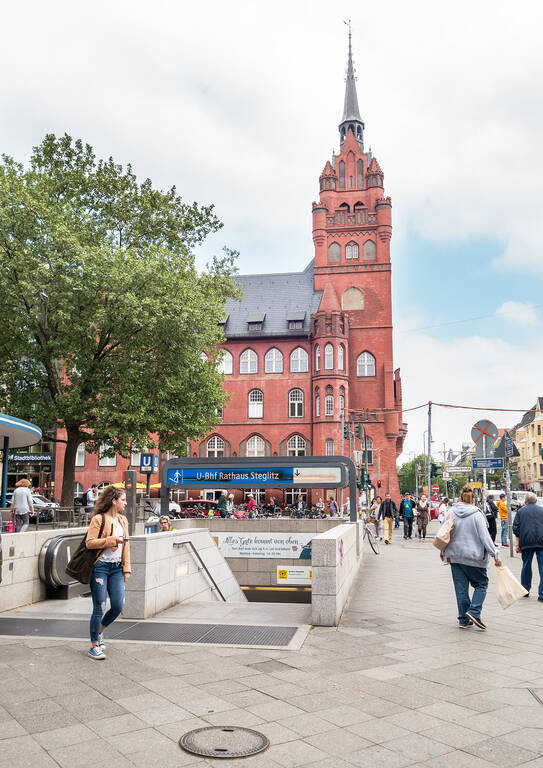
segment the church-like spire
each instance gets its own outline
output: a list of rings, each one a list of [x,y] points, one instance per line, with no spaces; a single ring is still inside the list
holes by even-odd
[[[363,151],[363,138],[364,124],[360,115],[357,96],[355,72],[352,56],[352,40],[351,25],[349,20],[349,34],[348,63],[347,68],[343,117],[339,126],[340,136],[341,145],[346,138],[349,128],[353,133]]]

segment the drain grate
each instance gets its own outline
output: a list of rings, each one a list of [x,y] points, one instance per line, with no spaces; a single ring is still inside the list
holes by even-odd
[[[284,627],[241,625],[196,624],[161,622],[145,622],[122,620],[114,623],[107,631],[107,636],[111,639],[151,642],[210,644],[246,645],[287,647],[297,631],[297,627]],[[74,639],[88,638],[88,621],[74,620],[42,619],[5,617],[0,619],[0,635],[27,637],[56,637]]]
[[[179,744],[182,749],[192,754],[207,757],[232,759],[251,756],[266,750],[269,746],[269,741],[265,735],[251,729],[231,726],[220,726],[216,727],[206,727],[189,731],[180,738]]]

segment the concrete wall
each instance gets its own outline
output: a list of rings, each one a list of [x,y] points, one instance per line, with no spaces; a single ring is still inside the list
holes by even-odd
[[[131,537],[132,576],[126,584],[126,595],[123,617],[138,619],[151,617],[175,604],[190,601],[222,601],[212,582],[190,547],[181,543],[191,541],[228,602],[243,602],[247,601],[230,568],[221,554],[207,529],[186,527],[178,531]]]
[[[337,626],[354,580],[362,560],[362,548],[363,525],[357,522],[338,526],[315,537],[312,543],[312,623],[316,626]]]
[[[2,551],[3,555],[2,578],[0,585],[0,611],[9,610],[45,599],[45,585],[39,580],[38,565],[39,554],[45,542],[61,534],[85,533],[87,528],[71,528],[67,529],[52,529],[13,534],[9,533],[2,534]]]

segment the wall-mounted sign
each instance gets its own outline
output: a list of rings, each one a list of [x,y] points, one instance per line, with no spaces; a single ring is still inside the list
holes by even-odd
[[[311,559],[311,543],[314,533],[244,533],[213,532],[213,537],[224,557],[229,558],[268,558]]]
[[[277,567],[277,585],[310,585],[312,578],[312,571],[311,567],[297,566],[289,566],[281,565]]]
[[[340,467],[311,466],[299,468],[286,466],[278,467],[230,467],[200,466],[185,468],[174,468],[168,469],[167,476],[168,485],[206,486],[212,483],[220,483],[226,486],[235,486],[240,483],[244,484],[267,485],[273,486],[279,483],[304,486],[310,483],[341,483],[341,471]]]
[[[48,463],[52,462],[52,454],[8,454],[8,461],[12,462],[32,464],[30,463]]]

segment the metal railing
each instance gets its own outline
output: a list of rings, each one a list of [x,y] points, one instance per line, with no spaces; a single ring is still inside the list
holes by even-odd
[[[71,507],[35,508],[36,516],[30,520],[28,530],[43,530],[63,528],[84,527],[89,526],[92,508],[80,506]],[[15,517],[11,508],[0,508],[0,533],[15,532]],[[136,511],[136,522],[143,522],[149,517],[149,511],[139,504]]]
[[[213,587],[219,594],[224,602],[228,602],[219,587],[214,578],[205,564],[192,541],[182,541],[180,542],[174,542],[173,546],[176,548],[183,546],[188,546],[196,557],[201,565],[203,569],[212,583]]]

